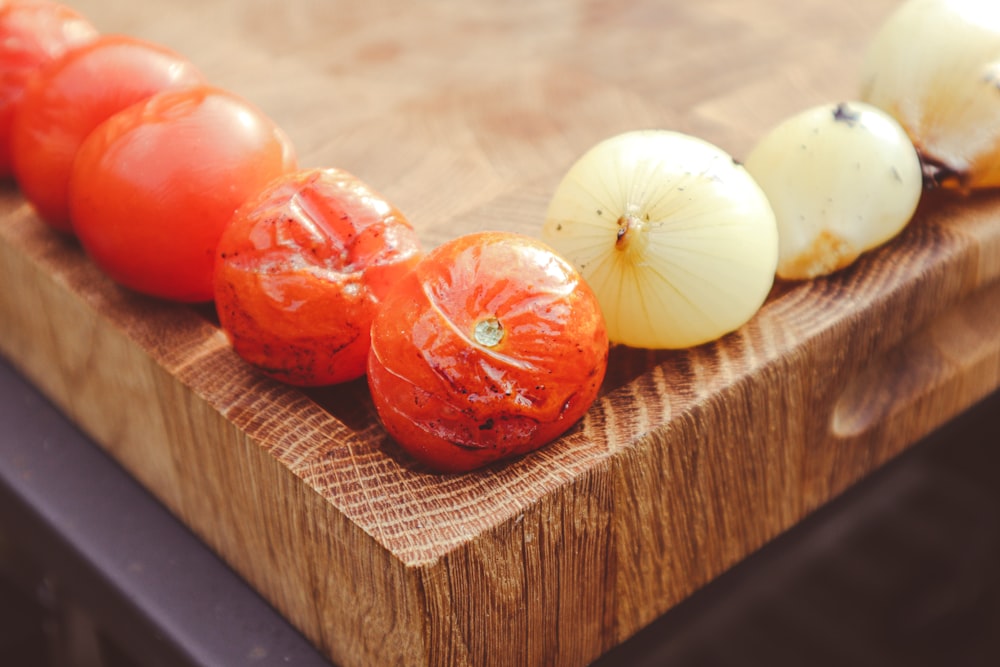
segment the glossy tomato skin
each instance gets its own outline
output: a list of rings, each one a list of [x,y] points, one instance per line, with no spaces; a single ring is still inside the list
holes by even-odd
[[[375,407],[387,432],[412,456],[438,472],[462,472],[535,450],[560,435],[581,418],[597,396],[606,371],[609,345],[604,321],[594,295],[575,269],[538,240],[510,233],[484,232],[462,236],[433,250],[391,292],[374,320],[367,376]]]
[[[62,231],[71,232],[68,192],[69,181],[73,160],[80,145],[94,128],[115,113],[158,92],[205,83],[204,77],[191,62],[165,47],[123,35],[105,35],[43,67],[27,86],[14,118],[11,133],[11,155],[14,176],[24,196],[46,222]]]
[[[180,302],[205,302],[213,300],[215,250],[224,229],[236,211],[247,199],[258,194],[269,182],[296,167],[294,149],[283,131],[258,109],[231,92],[208,86],[197,86],[157,94],[114,115],[97,127],[82,144],[73,165],[70,183],[70,208],[75,232],[86,252],[105,273],[122,285],[140,293]]]
[[[64,54],[97,38],[99,32],[84,16],[67,6],[53,2],[16,0],[0,5],[0,177],[11,176],[10,135],[14,114],[29,81],[43,65],[55,60]]]
[[[222,326],[229,336],[238,355],[271,377],[300,386],[322,386],[355,379],[364,375],[370,342],[370,327],[377,308],[392,286],[418,262],[422,253],[418,236],[403,214],[357,177],[337,169],[310,169],[282,176],[239,210],[220,240],[216,265],[216,309]]]

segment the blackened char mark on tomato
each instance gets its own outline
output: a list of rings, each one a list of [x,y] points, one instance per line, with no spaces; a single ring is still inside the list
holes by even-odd
[[[425,361],[429,368],[455,391],[463,396],[468,396],[470,392],[467,388],[462,385],[448,373],[444,365],[436,362],[431,359],[427,358],[418,351],[417,356]],[[458,408],[459,406],[452,406]]]
[[[264,363],[255,364],[262,371],[269,374],[293,378],[308,378],[316,375],[315,365],[317,354],[306,345],[291,343],[285,343],[280,349],[279,355],[290,356],[294,358],[295,362],[288,366],[271,366]],[[355,343],[360,336],[360,332],[355,330],[353,336],[345,342],[335,347],[327,348],[330,357]],[[262,343],[260,349],[267,359],[276,356],[274,344]],[[333,366],[329,364],[324,370],[329,374],[333,372]]]
[[[316,364],[320,355],[315,346],[289,341],[276,348],[275,344],[250,338],[242,341],[234,341],[234,345],[243,349],[257,349],[261,358],[254,357],[252,363],[263,373],[286,380],[306,381],[316,376]],[[266,331],[266,327],[260,326],[256,319],[249,315],[237,293],[233,290],[232,295],[225,308],[229,321],[239,330]],[[328,346],[323,349],[324,356],[334,356],[342,350],[355,344],[361,335],[361,330],[355,326],[351,326],[351,334],[348,339],[335,346]],[[294,358],[294,363],[287,365],[268,364],[267,361],[276,358]],[[333,365],[328,363],[325,369],[325,375],[333,374]],[[240,253],[232,253],[233,257]],[[304,341],[309,341],[314,339],[308,338]]]
[[[498,434],[498,439],[492,443],[463,442],[452,439],[448,441],[457,447],[470,451],[498,450],[508,450],[512,444],[510,440],[511,431],[505,427],[506,422],[513,421],[532,424],[526,431],[535,432],[541,423],[538,418],[528,415],[508,413],[498,413],[479,424],[477,428],[481,431],[492,431]],[[524,444],[521,439],[514,437],[512,445],[516,447]],[[525,430],[523,425],[521,429],[522,435]]]

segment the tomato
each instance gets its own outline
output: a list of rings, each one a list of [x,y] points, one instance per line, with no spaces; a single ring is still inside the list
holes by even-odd
[[[70,208],[74,230],[85,251],[102,270],[121,285],[144,294],[184,302],[212,301],[215,250],[224,229],[236,211],[249,198],[258,194],[269,182],[296,167],[293,147],[284,132],[257,108],[230,92],[207,85],[159,93],[114,115],[96,127],[79,148],[70,179]]]
[[[29,80],[43,64],[54,60],[68,51],[91,41],[99,34],[87,19],[69,7],[56,3],[37,0],[30,2],[11,2],[0,5],[0,177],[8,177],[11,173],[9,139],[14,113]]]
[[[160,91],[203,83],[205,79],[190,62],[167,48],[126,36],[108,35],[71,52],[40,70],[27,86],[13,122],[10,147],[14,176],[23,194],[45,221],[61,231],[71,231],[68,198],[68,184],[73,160],[81,143],[96,126],[115,113]]]
[[[604,321],[594,294],[573,267],[538,240],[510,233],[484,232],[461,236],[432,250],[389,294],[373,323],[367,376],[372,398],[382,424],[405,451],[434,470],[445,472],[465,471],[537,449],[564,432],[582,417],[596,398],[606,371],[609,344]]]
[[[370,327],[377,308],[388,291],[423,256],[417,234],[402,213],[355,176],[337,169],[310,169],[282,176],[239,210],[220,240],[216,265],[216,307],[222,327],[230,337],[237,354],[269,376],[291,384],[306,386],[328,385],[354,379],[364,375],[370,342]]]

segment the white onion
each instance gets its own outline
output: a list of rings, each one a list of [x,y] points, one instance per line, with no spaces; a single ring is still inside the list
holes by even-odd
[[[963,190],[1000,186],[1000,0],[908,0],[890,16],[875,35],[866,55],[862,72],[861,99],[881,108],[897,119],[906,130],[924,161],[929,178],[934,183]]]
[[[778,276],[787,279],[808,279],[831,273],[852,263],[860,254],[881,245],[898,234],[912,217],[923,190],[921,163],[912,143],[900,125],[883,111],[866,104],[856,103],[818,106],[787,119],[765,135],[747,157],[746,168],[767,194],[777,218],[779,241]]]
[[[773,283],[777,257],[777,233],[774,215],[764,194],[743,167],[722,150],[698,138],[664,130],[633,131],[606,139],[589,150],[571,167],[554,193],[543,229],[543,238],[579,269],[596,294],[605,317],[612,342],[643,348],[683,348],[714,340],[744,325],[762,305]]]

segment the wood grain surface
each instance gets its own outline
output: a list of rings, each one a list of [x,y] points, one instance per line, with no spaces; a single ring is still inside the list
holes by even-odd
[[[932,192],[903,236],[832,277],[798,284],[778,283],[762,311],[746,327],[716,343],[674,353],[615,348],[602,396],[578,427],[553,444],[516,462],[465,475],[431,475],[407,459],[378,426],[363,382],[304,392],[266,380],[235,358],[210,308],[179,306],[140,297],[113,286],[86,258],[75,243],[47,230],[9,185],[0,201],[0,350],[339,665],[585,665],[1000,383],[1000,198],[986,194],[964,199]],[[864,46],[895,0],[520,1],[508,3],[434,1],[82,0],[73,3],[103,31],[129,33],[165,44],[190,57],[215,83],[240,93],[281,123],[296,144],[303,166],[337,166],[359,175],[408,214],[428,248],[467,230],[502,229],[538,234],[551,191],[572,162],[596,141],[626,129],[661,127],[697,134],[741,158],[768,127],[809,105],[853,99]]]

